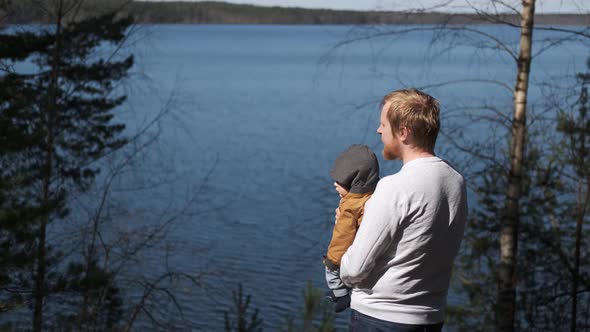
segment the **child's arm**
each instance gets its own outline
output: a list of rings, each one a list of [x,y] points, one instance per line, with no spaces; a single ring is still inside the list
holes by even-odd
[[[356,200],[353,193],[348,195],[341,200],[340,204],[336,212],[337,216],[333,231],[332,237],[324,263],[330,270],[334,270],[339,267],[342,257],[348,248],[352,244],[358,228],[358,217],[359,213]]]

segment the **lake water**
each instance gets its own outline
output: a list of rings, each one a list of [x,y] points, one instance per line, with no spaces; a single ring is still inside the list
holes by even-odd
[[[415,32],[407,35],[357,42],[329,52],[338,43],[358,35],[357,28],[342,26],[169,25],[142,27],[141,36],[148,36],[129,48],[137,57],[137,65],[127,87],[131,117],[125,118],[131,129],[166,105],[173,111],[162,123],[160,139],[150,152],[149,163],[159,162],[166,170],[167,192],[157,197],[136,197],[127,204],[141,206],[181,205],[189,197],[196,197],[191,216],[179,219],[162,246],[171,249],[167,261],[162,253],[144,256],[135,269],[147,275],[157,275],[167,266],[195,275],[206,273],[203,286],[177,290],[184,317],[169,317],[183,328],[201,331],[223,331],[224,313],[232,308],[232,293],[240,282],[252,299],[251,306],[259,309],[266,331],[276,331],[282,327],[287,316],[300,317],[303,308],[302,291],[310,279],[315,287],[325,289],[322,258],[329,241],[338,197],[332,188],[329,170],[336,156],[350,144],[361,143],[371,146],[381,159],[382,175],[394,173],[401,165],[396,162],[384,162],[380,155],[380,141],[376,132],[379,116],[378,105],[382,96],[393,90],[408,87],[422,87],[446,81],[480,78],[503,81],[511,88],[515,78],[515,66],[510,58],[495,51],[458,46],[450,53],[441,52],[447,44],[431,45],[432,31]],[[427,88],[443,105],[442,128],[449,136],[460,130],[465,137],[475,140],[484,139],[492,127],[469,118],[470,108],[479,103],[492,102],[506,107],[504,113],[510,114],[512,94],[497,85],[470,83]],[[533,65],[532,86],[583,70],[588,49],[577,44],[551,49],[540,56]],[[462,167],[461,154],[442,136],[437,146],[437,153]],[[518,41],[518,30],[495,27],[484,27],[510,41]],[[533,86],[530,101],[533,106],[544,90]],[[338,315],[338,327],[344,327],[348,318],[348,312]],[[451,295],[451,301],[461,301]]]
[[[328,172],[335,157],[351,143],[365,143],[379,155],[381,147],[376,130],[379,115],[378,104],[383,95],[393,90],[406,87],[420,87],[452,80],[482,78],[501,81],[513,87],[515,67],[511,59],[494,51],[458,46],[450,53],[440,53],[446,45],[430,45],[433,32],[419,32],[399,37],[357,42],[329,52],[335,44],[358,34],[356,28],[341,26],[217,26],[174,25],[149,27],[150,38],[136,46],[140,71],[148,77],[152,92],[130,91],[130,103],[135,109],[153,113],[172,95],[175,116],[164,127],[158,156],[171,164],[182,180],[171,195],[183,200],[188,183],[198,186],[197,215],[182,222],[171,234],[174,250],[171,258],[176,268],[195,273],[211,273],[205,287],[180,292],[185,318],[196,330],[215,331],[223,329],[223,313],[231,308],[233,290],[241,283],[246,294],[252,294],[252,306],[258,308],[266,330],[279,330],[287,316],[301,317],[302,291],[309,279],[315,287],[325,288],[321,259],[330,238],[334,211],[339,197],[333,192]],[[472,83],[428,88],[443,104],[442,124],[447,133],[457,130],[474,140],[485,137],[481,130],[493,130],[474,121],[458,110],[489,100],[506,107],[506,114],[510,114],[512,94],[495,85]],[[530,105],[535,105],[542,92],[538,84],[584,69],[588,49],[577,44],[551,49],[534,61]],[[460,154],[442,137],[437,147],[438,153],[446,158],[460,158]],[[505,40],[518,41],[518,30],[486,26],[489,31],[505,36]],[[383,175],[395,172],[400,165],[394,162],[384,163],[380,156]],[[345,313],[338,316],[338,326],[344,327],[349,316]],[[152,263],[156,264],[162,257],[154,257]]]

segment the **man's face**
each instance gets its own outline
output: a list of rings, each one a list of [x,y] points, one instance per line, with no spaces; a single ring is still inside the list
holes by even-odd
[[[381,135],[381,139],[383,144],[383,155],[386,160],[393,160],[401,158],[400,147],[401,144],[398,137],[392,133],[391,126],[388,119],[387,114],[387,110],[390,106],[390,102],[384,104],[381,111],[380,122],[377,132]]]

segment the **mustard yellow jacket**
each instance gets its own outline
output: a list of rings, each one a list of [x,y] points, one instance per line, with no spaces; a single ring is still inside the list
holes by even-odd
[[[339,207],[340,213],[333,230],[333,233],[324,262],[328,269],[333,270],[338,269],[340,265],[342,257],[348,248],[352,243],[362,220],[365,202],[371,197],[372,192],[362,194],[350,192],[340,199]]]

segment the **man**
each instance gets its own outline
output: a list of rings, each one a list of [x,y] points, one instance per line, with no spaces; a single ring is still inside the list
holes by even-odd
[[[350,331],[404,331],[441,331],[444,319],[446,300],[453,265],[462,237],[467,214],[467,204],[466,191],[463,177],[451,166],[433,153],[440,125],[438,101],[425,93],[413,89],[396,91],[383,98],[379,132],[383,145],[383,155],[386,160],[400,159],[404,164],[399,172],[381,179],[373,195],[366,203],[364,218],[354,241],[342,258],[341,267],[341,278],[346,285],[352,287]]]

